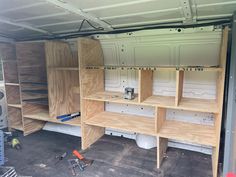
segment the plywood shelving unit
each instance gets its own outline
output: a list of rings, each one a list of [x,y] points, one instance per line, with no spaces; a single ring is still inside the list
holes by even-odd
[[[223,32],[219,62],[219,66],[209,67],[211,66],[178,66],[174,67],[170,66],[153,66],[149,67],[129,66],[104,66],[103,55],[101,46],[98,40],[83,38],[79,39],[78,43],[79,47],[80,76],[83,78],[80,81],[80,87],[82,114],[81,122],[82,128],[82,148],[86,149],[104,135],[105,128],[110,128],[157,136],[157,167],[160,168],[165,153],[167,148],[168,139],[180,140],[184,142],[197,144],[212,147],[212,163],[213,177],[217,177],[218,166],[219,148],[221,125],[224,87],[225,69],[228,32],[228,28],[225,28]],[[138,70],[139,74],[139,91],[134,100],[125,100],[122,93],[116,92],[105,91],[104,80],[105,70],[118,70],[116,69],[127,70]],[[212,100],[183,97],[185,77],[190,72],[215,72],[217,76],[217,98]],[[176,76],[176,95],[171,97],[159,95],[153,95],[153,72],[157,70],[166,70],[175,72]],[[213,113],[215,118],[213,126],[170,120],[166,117],[166,113],[167,109]],[[106,112],[104,105],[105,102],[111,102],[123,104],[130,104],[150,106],[156,108],[156,114],[154,118],[118,113]]]
[[[19,83],[18,72],[18,64],[16,58],[16,49],[14,44],[8,43],[1,43],[0,46],[0,53],[3,64],[3,68],[4,68],[3,72],[5,85],[6,96],[8,111],[8,127],[11,129],[23,130],[22,111],[21,100]]]
[[[25,135],[32,133],[39,130],[44,126],[46,122],[51,122],[71,125],[80,126],[80,117],[65,122],[61,122],[56,119],[56,116],[69,113],[77,112],[80,110],[79,81],[79,72],[77,55],[72,54],[68,44],[63,42],[21,42],[13,44],[0,44],[1,57],[3,61],[4,75],[7,101],[8,105],[8,116],[9,128],[11,128],[23,131]]]
[[[41,110],[41,105],[47,105],[48,100],[47,87],[46,68],[45,61],[45,57],[44,42],[20,42],[16,44],[16,54],[18,65],[20,94],[21,96],[21,102],[23,122],[23,128],[24,136],[39,130],[44,126],[45,122],[31,119],[25,116],[28,110],[29,109],[36,112]]]

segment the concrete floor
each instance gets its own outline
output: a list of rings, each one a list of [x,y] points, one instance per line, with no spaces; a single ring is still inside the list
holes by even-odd
[[[87,150],[83,153],[86,158],[94,159],[95,161],[92,166],[88,167],[82,172],[78,171],[78,176],[83,177],[212,177],[211,172],[211,160],[210,156],[199,153],[172,148],[168,148],[167,157],[164,161],[160,170],[156,170],[156,148],[149,150],[140,149],[133,140],[118,137],[104,136]],[[23,149],[18,151],[17,150],[6,147],[5,157],[9,159],[6,165],[15,167],[18,175],[38,177],[68,177],[72,176],[71,172],[68,168],[67,158],[72,158],[71,152],[75,149],[80,150],[81,139],[77,137],[46,131],[40,131],[28,136],[24,137],[19,132],[19,138],[22,144]],[[66,159],[55,165],[56,160],[55,156],[65,152],[69,153]]]

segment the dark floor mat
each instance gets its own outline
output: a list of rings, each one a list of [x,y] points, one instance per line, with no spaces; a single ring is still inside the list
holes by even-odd
[[[85,151],[83,153],[86,158],[95,159],[94,163],[82,172],[78,171],[78,176],[81,177],[212,177],[211,166],[211,160],[210,156],[199,153],[172,148],[168,148],[167,156],[162,165],[161,169],[156,169],[156,148],[149,150],[142,149],[137,146],[134,140],[119,137],[103,136],[102,138]],[[19,151],[6,147],[5,154],[8,159],[7,165],[15,167],[18,174],[23,176],[44,177],[69,177],[73,175],[68,167],[67,158],[73,158],[71,152],[75,149],[80,150],[81,139],[77,137],[67,135],[53,132],[41,131],[28,136],[23,137],[21,133],[18,135],[23,148]],[[62,161],[55,165],[56,161],[55,156],[62,154],[66,151],[69,155]]]

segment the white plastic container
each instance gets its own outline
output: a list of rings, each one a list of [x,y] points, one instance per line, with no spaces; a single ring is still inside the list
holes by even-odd
[[[139,147],[145,149],[150,149],[158,146],[157,145],[156,137],[154,136],[145,135],[141,134],[137,134],[136,137],[136,142]]]

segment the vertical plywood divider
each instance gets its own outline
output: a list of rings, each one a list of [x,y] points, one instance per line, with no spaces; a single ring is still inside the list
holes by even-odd
[[[66,70],[66,68],[72,67],[79,68],[78,63],[78,59],[73,54],[68,43],[59,41],[50,41],[45,43],[46,58],[47,68],[48,88],[49,106],[49,113],[51,118],[54,118],[59,115],[67,114],[80,111],[80,98],[79,94],[74,94],[73,89],[79,87],[79,70]],[[59,68],[64,68],[65,70]]]
[[[38,120],[29,119],[25,117],[24,118],[24,135],[28,135],[32,133],[42,129],[44,126],[46,122]],[[23,113],[23,115],[29,114],[33,114],[37,112],[40,112],[40,110],[44,110],[47,109],[47,106],[45,105],[32,104],[24,103],[22,107]]]
[[[216,147],[213,147],[212,158],[212,163],[213,177],[217,177],[218,173],[218,165],[220,140],[221,128],[223,107],[224,95],[225,74],[226,61],[227,55],[228,34],[228,27],[226,27],[223,31],[223,35],[221,44],[220,59],[220,66],[222,69],[222,71],[218,73],[217,90],[217,99],[219,111],[219,113],[215,114],[215,125],[217,141],[216,144],[217,144]]]
[[[168,146],[168,139],[166,138],[157,137],[157,168],[160,168],[164,157]]]
[[[176,93],[175,102],[175,106],[178,106],[180,101],[181,101],[182,96],[183,92],[183,88],[184,76],[184,71],[176,71]]]
[[[139,102],[145,101],[144,100],[152,95],[153,83],[153,71],[149,70],[139,70]]]
[[[99,69],[91,70],[86,70],[86,66],[104,66],[102,47],[101,49],[100,41],[87,38],[80,38],[78,41],[78,54],[79,58],[80,76],[81,77],[80,82],[80,92],[82,100],[81,101],[81,118],[82,150],[87,148],[105,134],[105,128],[87,125],[83,122],[96,114],[100,112],[104,111],[104,102],[93,101],[85,100],[84,98],[92,93],[100,91],[104,91],[104,71]]]
[[[157,111],[156,109],[157,113],[156,124],[156,132],[158,133],[160,129],[165,121],[166,117],[166,108],[157,107]]]
[[[160,168],[162,161],[164,157],[164,155],[166,152],[168,143],[168,139],[166,138],[157,137],[157,168]],[[160,129],[165,121],[166,117],[166,108],[162,108],[158,107],[156,109],[156,132],[158,133]]]

